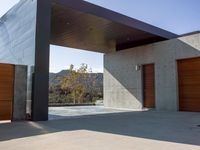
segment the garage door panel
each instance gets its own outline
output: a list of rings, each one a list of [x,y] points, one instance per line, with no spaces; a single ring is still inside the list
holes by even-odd
[[[0,64],[0,120],[11,120],[12,116],[12,107],[14,88],[14,66],[12,65]]]
[[[181,72],[182,76],[183,74],[184,76],[179,77],[179,80],[181,80],[181,84],[180,82],[181,85],[187,84],[185,85],[190,84],[191,85],[192,84],[197,85],[195,84],[200,84],[200,75],[195,75],[195,74],[188,76],[186,76],[185,73]]]
[[[199,74],[199,70],[196,70],[194,69],[195,67],[198,67],[199,65],[191,65],[189,67],[185,67],[185,65],[184,64],[181,64],[184,65],[185,68],[181,68],[181,69],[179,69],[179,71],[185,72],[189,74],[190,72],[195,72],[196,73]],[[191,67],[192,67],[192,68]],[[193,68],[194,67],[194,68]]]
[[[0,120],[11,120],[12,112],[12,105],[11,100],[9,101],[1,101],[0,104]]]
[[[0,88],[0,92],[1,90],[0,95],[0,101],[2,100],[6,100],[9,99],[7,100],[13,99],[13,90],[9,90],[12,88],[13,88],[13,86],[9,86],[9,88],[5,88],[4,90],[4,88]]]
[[[12,104],[11,100],[4,100],[6,101],[1,101],[0,104],[0,111],[1,109],[0,114],[1,115],[11,114],[12,110]]]
[[[192,83],[197,84],[195,83],[200,83],[200,73],[199,75],[193,74],[189,75],[191,76],[186,76],[184,72],[184,76],[182,76],[181,75],[180,80],[183,80],[182,83]],[[183,75],[183,72],[182,73]],[[195,82],[194,83],[194,81],[195,81]]]
[[[179,64],[182,65],[184,65],[184,68],[178,68],[181,70],[190,70],[194,69],[190,67],[192,66],[197,67],[200,65],[200,61],[198,59],[200,58],[190,58],[192,59],[187,59],[179,60]]]
[[[190,95],[192,94],[180,94],[179,98],[184,99],[195,99],[199,100],[199,98],[198,94]]]
[[[181,107],[180,111],[184,111],[193,112],[199,112],[200,111],[199,108],[189,107]]]
[[[188,103],[190,104],[187,103],[185,104],[180,105],[180,111],[186,111],[195,112],[199,112],[200,110],[200,108],[195,104]]]
[[[11,85],[12,84],[14,80],[11,80],[11,77],[12,79],[14,75],[10,76],[7,76],[3,78],[1,78],[0,79],[1,86],[2,84],[7,85]],[[4,76],[2,75],[0,75],[0,77]]]
[[[178,73],[179,91],[179,110],[182,111],[191,111],[196,112],[194,111],[200,112],[200,58],[195,58],[191,59],[179,60],[177,64],[178,66]]]
[[[191,98],[183,97],[182,99],[182,103],[195,103],[199,101],[200,99],[198,98]],[[197,106],[198,106],[198,105],[197,104]]]
[[[1,91],[0,92],[1,93],[5,92],[6,90],[11,88],[12,86],[13,88],[13,82],[3,83],[5,82],[0,82],[1,83],[0,88]]]
[[[182,86],[182,88],[180,92],[178,93],[183,94],[188,94],[186,95],[190,94],[188,95],[194,95],[195,94],[199,96],[200,88],[199,86],[192,86],[186,85],[188,86]]]
[[[1,70],[0,75],[3,76],[5,77],[3,78],[10,77],[13,75],[13,71],[12,68],[7,69],[1,68]],[[9,65],[6,66],[9,67]],[[2,66],[1,64],[0,67]]]
[[[8,100],[13,99],[13,95],[10,95],[13,93],[5,93],[0,96],[1,100]]]
[[[13,77],[13,74],[12,76],[8,76],[2,79],[3,78],[0,78],[1,86],[3,84],[7,85],[5,84],[9,84],[14,83],[12,82],[14,81],[9,79]],[[0,75],[0,76],[4,76],[2,75]]]

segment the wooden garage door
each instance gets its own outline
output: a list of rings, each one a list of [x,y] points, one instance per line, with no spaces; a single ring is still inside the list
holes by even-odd
[[[155,79],[154,68],[154,64],[149,64],[147,65],[143,65],[143,79],[144,101],[144,107],[149,108],[154,108],[155,106]]]
[[[0,64],[0,120],[11,120],[12,116],[12,109],[13,95],[13,91],[14,73],[14,66],[12,65]]]
[[[192,58],[194,59],[179,60],[178,63],[178,72],[179,90],[179,110],[181,111],[185,111],[200,112],[200,58]]]

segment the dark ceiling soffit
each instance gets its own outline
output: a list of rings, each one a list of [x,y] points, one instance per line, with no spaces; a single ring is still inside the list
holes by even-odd
[[[162,41],[166,40],[166,39],[159,37],[154,37],[149,39],[148,39],[135,42],[130,41],[130,42],[125,43],[121,44],[117,44],[116,47],[116,51],[121,51],[122,50],[131,48],[143,45],[145,45],[153,43],[160,41]]]
[[[129,27],[133,28],[150,33],[154,35],[168,39],[176,38],[179,36],[175,34],[159,28],[143,22],[129,17],[118,13],[102,7],[98,6],[82,0],[52,0],[54,4],[55,3],[60,4],[73,9],[86,13],[90,14],[113,21],[114,22],[119,23],[123,25],[129,26]]]

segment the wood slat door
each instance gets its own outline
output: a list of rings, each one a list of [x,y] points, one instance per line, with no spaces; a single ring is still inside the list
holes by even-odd
[[[11,120],[12,118],[12,105],[13,101],[14,85],[14,67],[13,65],[1,64],[0,65],[0,120]]]
[[[155,108],[155,79],[154,64],[150,64],[146,65],[143,65],[143,83],[144,101],[143,103],[144,107],[149,108]]]
[[[180,60],[177,62],[178,69],[178,73],[179,93],[179,110],[182,111],[200,112],[200,58],[194,58],[190,59]]]

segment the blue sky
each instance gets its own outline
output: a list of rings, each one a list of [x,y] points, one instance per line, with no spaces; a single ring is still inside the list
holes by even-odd
[[[131,17],[148,23],[153,25],[178,34],[182,34],[194,31],[200,30],[200,0],[86,0],[90,2],[107,8],[113,10]],[[51,46],[51,53],[50,72],[57,72],[63,69],[66,69],[70,64],[74,64],[77,68],[82,63],[86,63],[92,68],[94,72],[103,72],[103,54],[89,52],[60,47]],[[0,0],[0,17],[15,4],[20,0]]]

